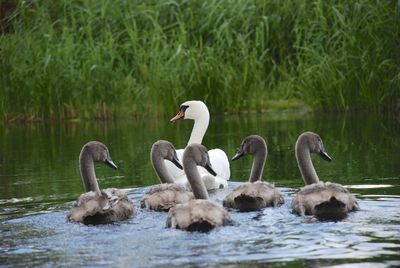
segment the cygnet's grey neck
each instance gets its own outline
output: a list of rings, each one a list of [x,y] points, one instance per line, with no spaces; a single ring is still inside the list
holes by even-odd
[[[194,121],[194,125],[191,134],[190,138],[188,142],[188,146],[194,143],[202,144],[202,140],[207,130],[209,124],[209,120],[210,116],[208,110],[204,110],[206,111],[202,111]]]
[[[170,173],[169,173],[165,164],[164,158],[160,153],[156,152],[152,152],[151,159],[152,165],[161,183],[174,183],[174,181]]]
[[[306,142],[307,141],[303,139],[299,139],[296,144],[296,157],[298,165],[304,181],[306,185],[308,185],[319,182],[319,179],[316,172],[311,159],[310,154],[310,150]]]
[[[193,158],[191,157],[185,157],[183,160],[183,165],[185,173],[192,189],[194,195],[196,199],[208,199],[208,193],[203,181],[200,175],[196,164]]]
[[[258,146],[254,154],[254,157],[251,171],[249,181],[253,182],[261,180],[262,175],[267,155],[267,149],[265,145],[265,144]]]
[[[92,155],[90,151],[87,147],[84,147],[81,152],[80,155],[79,162],[80,160],[80,171],[84,186],[86,192],[92,191],[97,193],[98,195],[102,195],[96,178],[94,167],[94,163]]]

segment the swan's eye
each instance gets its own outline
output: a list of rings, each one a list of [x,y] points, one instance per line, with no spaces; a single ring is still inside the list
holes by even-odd
[[[180,111],[183,112],[187,111],[185,110],[190,106],[188,105],[183,105],[180,107]]]

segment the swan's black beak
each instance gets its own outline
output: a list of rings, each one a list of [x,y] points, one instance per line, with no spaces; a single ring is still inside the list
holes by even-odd
[[[183,170],[183,168],[180,162],[179,161],[178,157],[177,156],[175,152],[173,159],[171,161],[174,165],[175,163],[175,166],[182,170]]]
[[[232,161],[234,161],[240,158],[245,155],[243,148],[244,147],[239,147],[237,150],[236,154],[235,154],[231,160]]]
[[[105,164],[106,164],[112,168],[115,169],[117,169],[117,167],[111,159],[107,159],[105,160]]]
[[[319,154],[324,160],[329,162],[332,161],[331,157],[323,150],[321,150]]]
[[[208,160],[205,166],[204,166],[205,168],[211,175],[216,176],[217,176],[217,174],[213,169],[209,160]]]

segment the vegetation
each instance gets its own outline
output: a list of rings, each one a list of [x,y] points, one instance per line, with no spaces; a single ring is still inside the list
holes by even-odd
[[[104,118],[118,116],[173,114],[181,102],[188,99],[204,99],[214,112],[221,111],[261,110],[268,109],[272,101],[301,103],[318,110],[370,109],[375,111],[400,109],[400,11],[397,1],[377,1],[271,0],[164,0],[128,0],[35,0],[30,2],[17,0],[17,8],[3,23],[12,23],[12,31],[0,35],[0,113],[2,120],[56,118]]]

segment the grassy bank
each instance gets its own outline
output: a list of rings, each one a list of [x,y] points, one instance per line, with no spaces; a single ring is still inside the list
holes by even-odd
[[[181,102],[188,99],[204,99],[214,112],[268,109],[270,100],[294,100],[319,110],[343,110],[354,109],[393,110],[400,106],[400,12],[397,1],[342,1],[335,3],[328,1],[288,0],[252,0],[161,1],[157,0],[140,1],[90,0],[81,1],[61,0],[36,0],[30,5],[20,3],[12,20],[12,32],[0,36],[0,115],[2,119],[29,118],[100,118],[117,116],[173,114]]]

